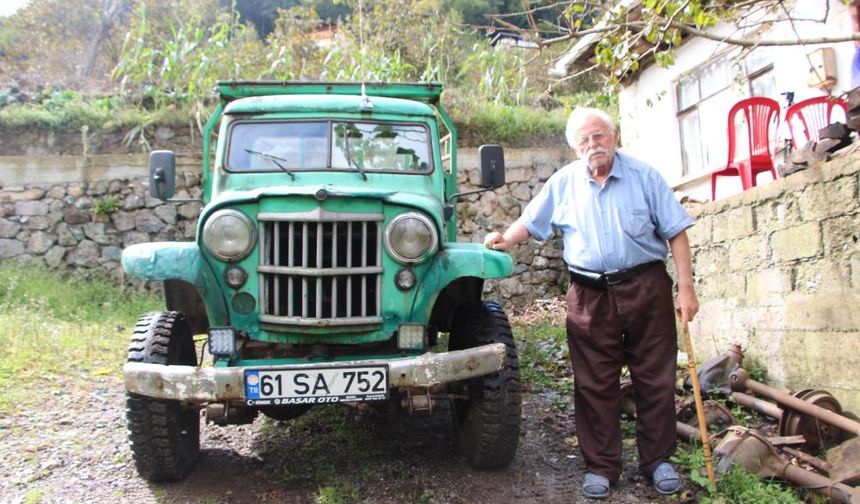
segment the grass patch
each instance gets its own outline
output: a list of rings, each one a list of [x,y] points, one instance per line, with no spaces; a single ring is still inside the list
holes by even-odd
[[[705,490],[705,494],[701,496],[699,502],[703,504],[720,504],[743,503],[770,504],[801,504],[805,501],[800,497],[794,489],[776,481],[765,481],[737,466],[731,467],[729,471],[719,476],[716,489],[712,486],[704,472],[705,462],[703,450],[697,444],[687,446],[680,446],[673,460],[678,466],[687,470],[692,480]]]
[[[0,129],[13,131],[18,130],[45,129],[57,131],[81,131],[86,133],[125,131],[125,142],[128,147],[135,143],[149,151],[148,138],[154,128],[158,126],[184,127],[207,120],[209,111],[201,111],[195,103],[180,101],[155,109],[142,98],[115,96],[89,96],[68,90],[49,90],[30,103],[0,103]]]
[[[359,490],[349,484],[345,483],[335,486],[331,486],[321,487],[314,499],[315,504],[350,504],[358,501],[361,496]]]
[[[147,132],[157,126],[186,127],[190,124],[205,123],[216,104],[200,104],[185,100],[178,100],[166,106],[156,107],[144,96],[89,96],[67,90],[48,90],[31,103],[0,103],[0,129],[45,129],[78,131],[85,127],[90,134],[99,131],[127,131],[126,142],[130,144],[139,139],[141,131]],[[450,112],[458,130],[459,144],[476,146],[486,143],[498,143],[508,147],[519,147],[549,145],[565,145],[564,130],[567,117],[567,105],[549,110],[536,106],[512,106],[476,101],[463,97],[459,91],[451,88],[442,103]]]
[[[452,110],[452,117],[458,130],[459,145],[476,145],[491,143],[501,144],[507,148],[549,145],[565,146],[564,133],[567,117],[563,108],[547,110],[540,107],[528,106],[511,106],[482,102],[471,103],[467,108],[461,108],[455,105]]]
[[[399,502],[406,504],[437,504],[440,502],[432,491],[428,489],[422,490],[415,490],[399,496]]]
[[[28,491],[23,498],[23,504],[38,504],[42,502],[45,495],[45,491],[41,489],[34,489]]]
[[[59,383],[89,376],[118,375],[125,358],[129,335],[136,320],[143,313],[163,308],[162,302],[150,294],[134,292],[102,276],[89,277],[8,262],[0,265],[0,327],[6,328],[0,335],[0,408],[0,415],[23,402],[37,401]]]
[[[259,437],[265,442],[270,443],[277,451],[290,444],[284,440],[307,439],[315,439],[317,442],[303,444],[299,449],[294,447],[283,453],[284,463],[280,469],[282,473],[271,475],[284,484],[330,482],[378,457],[380,450],[379,441],[374,433],[352,419],[356,411],[343,405],[333,404],[316,406],[300,417],[284,422],[276,421],[268,418],[264,419],[263,428]]]
[[[102,198],[100,198],[95,201],[94,211],[98,214],[108,215],[120,210],[120,200],[119,195],[113,194]]]
[[[524,384],[536,392],[547,391],[552,391],[566,397],[572,397],[573,381],[569,361],[565,328],[545,324],[537,326],[524,326],[514,327],[514,334],[519,347],[521,379]]]

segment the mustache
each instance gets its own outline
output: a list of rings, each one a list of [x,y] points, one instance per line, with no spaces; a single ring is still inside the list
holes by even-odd
[[[608,155],[609,151],[607,149],[598,146],[588,150],[585,154],[587,158],[594,154],[601,154]]]

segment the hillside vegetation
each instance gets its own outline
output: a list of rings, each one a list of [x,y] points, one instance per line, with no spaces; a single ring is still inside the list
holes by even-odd
[[[565,116],[572,106],[580,103],[612,106],[613,102],[587,75],[548,89],[556,80],[548,76],[547,69],[563,48],[555,46],[538,50],[491,44],[485,30],[464,22],[464,14],[474,24],[481,8],[506,9],[504,4],[473,1],[381,0],[330,2],[299,2],[252,0],[225,5],[217,0],[81,0],[73,10],[60,0],[34,0],[9,18],[0,18],[0,127],[128,131],[126,140],[146,148],[154,127],[161,124],[199,126],[205,122],[213,106],[215,81],[222,79],[258,79],[390,82],[438,81],[446,84],[445,104],[459,126],[465,144],[495,141],[511,146],[561,142]],[[269,24],[256,19],[273,10]],[[241,11],[260,14],[248,21]]]

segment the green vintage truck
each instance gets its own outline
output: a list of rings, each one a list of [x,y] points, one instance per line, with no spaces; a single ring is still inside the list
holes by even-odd
[[[249,423],[260,413],[276,419],[291,419],[318,404],[393,401],[414,413],[430,413],[444,402],[452,413],[457,450],[474,469],[506,468],[515,454],[520,430],[521,405],[517,351],[507,318],[499,304],[482,300],[483,280],[512,274],[511,256],[456,239],[457,160],[455,128],[440,102],[441,84],[383,84],[219,81],[219,104],[204,129],[202,207],[195,242],[144,243],[128,247],[121,256],[124,270],[137,278],[164,282],[167,311],[143,315],[134,329],[124,370],[129,441],[139,474],[149,481],[166,481],[186,478],[199,456],[200,416],[217,425]],[[150,155],[150,193],[157,198],[175,202],[175,153],[157,150]],[[504,158],[499,146],[483,146],[479,151],[482,191],[504,185]],[[192,336],[196,334],[208,335],[198,353]]]

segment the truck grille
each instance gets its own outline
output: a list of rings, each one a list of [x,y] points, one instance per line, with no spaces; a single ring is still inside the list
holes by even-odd
[[[380,314],[381,250],[382,239],[380,227],[383,218],[382,214],[335,213],[318,209],[311,212],[282,214],[260,213],[257,217],[261,227],[260,273],[261,299],[261,323],[301,326],[347,326],[381,324],[382,319]]]

